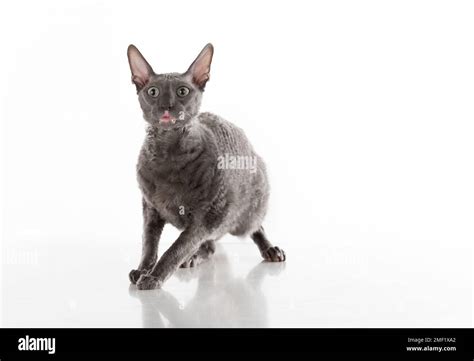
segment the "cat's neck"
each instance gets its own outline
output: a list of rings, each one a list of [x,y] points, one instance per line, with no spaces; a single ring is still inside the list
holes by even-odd
[[[149,126],[147,130],[146,144],[148,149],[154,153],[160,153],[161,155],[179,153],[184,152],[188,149],[194,148],[199,145],[202,137],[202,132],[201,125],[196,121],[191,121],[190,123],[182,127],[171,129],[165,129],[157,127]]]

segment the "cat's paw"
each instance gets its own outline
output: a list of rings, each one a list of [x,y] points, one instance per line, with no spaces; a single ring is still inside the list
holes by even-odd
[[[214,241],[210,240],[203,243],[195,254],[180,265],[180,268],[189,268],[197,266],[205,260],[209,259],[215,252],[216,247]]]
[[[141,290],[150,290],[154,289],[161,288],[162,282],[156,277],[146,274],[142,274],[138,280],[136,284],[138,289]]]
[[[142,274],[145,274],[149,271],[147,270],[136,270],[134,269],[130,271],[129,275],[129,279],[132,284],[136,284]]]
[[[268,247],[263,253],[262,251],[262,256],[266,261],[273,262],[282,262],[286,260],[286,256],[284,251],[278,247]]]
[[[180,268],[191,268],[197,266],[203,260],[196,254],[195,254],[187,260],[183,262],[180,266]]]

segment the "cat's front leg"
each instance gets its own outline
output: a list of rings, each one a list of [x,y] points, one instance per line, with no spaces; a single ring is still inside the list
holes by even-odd
[[[132,270],[129,274],[130,281],[134,284],[137,282],[141,275],[147,273],[152,270],[157,261],[158,244],[165,222],[159,214],[156,209],[155,209],[143,200],[143,230],[142,253],[141,261],[137,269]]]
[[[202,243],[209,239],[209,234],[204,229],[204,227],[197,227],[191,226],[184,230],[168,250],[164,253],[151,272],[141,275],[137,283],[138,289],[143,290],[161,288],[162,284],[176,271],[183,262],[191,257],[199,248]]]

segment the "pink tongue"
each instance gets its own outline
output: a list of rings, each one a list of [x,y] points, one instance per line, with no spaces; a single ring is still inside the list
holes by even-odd
[[[166,123],[170,121],[171,119],[171,115],[170,117],[169,111],[166,110],[160,119],[161,121]]]

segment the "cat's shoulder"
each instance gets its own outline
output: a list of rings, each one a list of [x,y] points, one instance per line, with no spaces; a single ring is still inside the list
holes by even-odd
[[[213,113],[207,112],[203,112],[198,115],[198,121],[202,124],[206,126],[211,129],[218,129],[223,130],[225,129],[239,132],[243,132],[243,130],[234,124],[220,116]]]
[[[203,124],[208,125],[218,125],[228,123],[225,119],[213,113],[209,112],[200,112],[198,116],[198,121]]]

